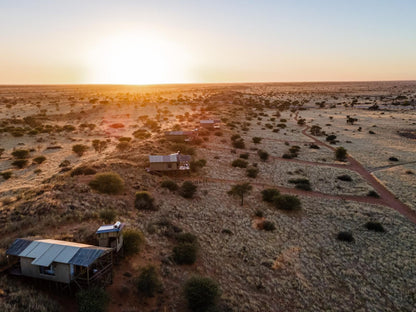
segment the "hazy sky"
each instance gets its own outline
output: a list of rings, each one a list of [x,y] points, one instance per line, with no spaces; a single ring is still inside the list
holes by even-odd
[[[364,0],[360,1],[342,0],[286,0],[207,1],[189,0],[152,1],[60,0],[49,1],[45,0],[0,0],[0,84],[31,83],[126,83],[229,82],[363,80],[416,80],[416,0]]]

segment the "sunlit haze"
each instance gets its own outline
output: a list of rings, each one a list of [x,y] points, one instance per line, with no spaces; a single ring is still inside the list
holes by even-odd
[[[51,84],[74,83],[145,84],[170,83],[304,81],[401,80],[416,80],[416,18],[416,1],[391,1],[150,1],[14,1],[0,0],[0,84]]]

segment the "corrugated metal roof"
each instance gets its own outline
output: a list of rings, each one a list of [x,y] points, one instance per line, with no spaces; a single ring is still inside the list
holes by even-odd
[[[7,251],[6,254],[9,255],[17,256],[24,250],[32,243],[32,240],[26,239],[16,239]]]
[[[48,267],[56,258],[66,247],[67,246],[59,245],[53,245],[45,243],[42,243],[49,245],[49,247],[45,253],[38,257],[33,261],[32,260],[32,264],[40,266],[44,266]]]
[[[190,155],[185,155],[179,154],[178,156],[178,160],[181,162],[191,161],[191,159],[192,159]]]
[[[149,155],[149,161],[152,163],[169,162],[177,162],[177,154],[173,154],[171,155]]]
[[[98,258],[105,253],[113,251],[111,250],[113,249],[77,243],[55,240],[51,240],[47,239],[43,240],[38,240],[16,239],[6,253],[9,255],[13,255],[23,257],[33,258],[32,265],[49,266],[52,262],[56,262],[68,264],[73,264],[86,267],[93,263]]]
[[[106,225],[100,226],[100,227],[96,232],[96,234],[112,232],[119,232],[125,225],[125,223],[120,223],[120,226],[116,228],[114,224],[110,225]]]
[[[77,252],[71,259],[68,263],[70,264],[87,267],[91,264],[97,259],[106,251],[101,248],[96,247],[94,248],[80,248]]]

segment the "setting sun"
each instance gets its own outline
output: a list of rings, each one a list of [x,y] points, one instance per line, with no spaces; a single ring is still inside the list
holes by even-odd
[[[119,35],[111,35],[97,42],[95,46],[89,51],[87,63],[89,80],[95,83],[126,84],[153,84],[173,82],[178,81],[183,82],[187,82],[191,80],[189,76],[189,68],[191,61],[189,55],[177,45],[156,35],[142,34],[123,34]]]

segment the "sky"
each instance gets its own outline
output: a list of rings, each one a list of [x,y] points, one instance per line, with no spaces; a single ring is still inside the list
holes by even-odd
[[[411,0],[286,0],[234,0],[212,1],[188,0],[163,1],[121,0],[116,1],[102,0],[0,0],[0,84],[63,84],[100,83],[123,84],[255,82],[405,80],[416,80],[416,0]]]

